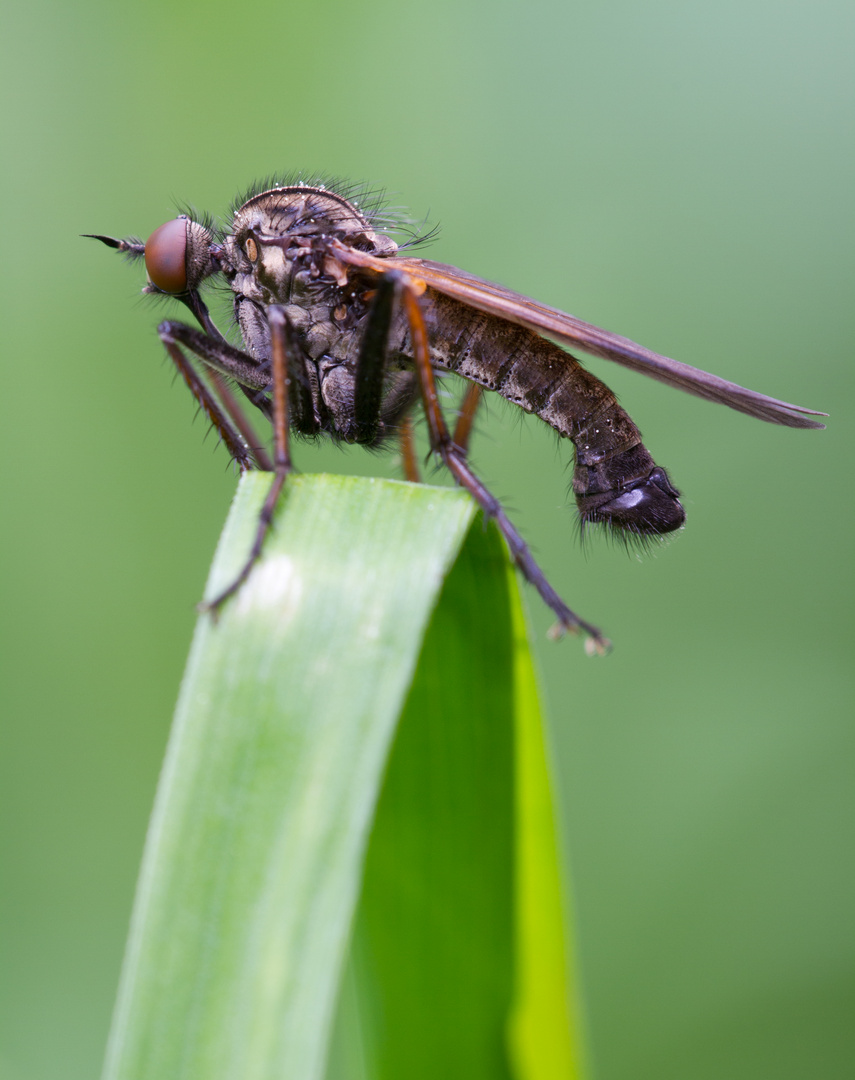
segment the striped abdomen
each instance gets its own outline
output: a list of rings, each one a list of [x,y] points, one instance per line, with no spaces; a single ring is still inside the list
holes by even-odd
[[[645,534],[665,533],[682,526],[686,515],[664,469],[657,466],[643,444],[639,430],[618,403],[613,393],[562,348],[525,327],[471,309],[430,289],[422,299],[430,337],[432,358],[437,368],[449,370],[496,393],[530,413],[534,413],[574,444],[576,462],[572,487],[583,522],[601,522],[621,530]]]

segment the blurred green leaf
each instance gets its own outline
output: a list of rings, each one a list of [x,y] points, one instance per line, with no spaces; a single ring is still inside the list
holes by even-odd
[[[314,1078],[323,1076],[338,1001],[335,1047],[328,1077],[574,1078],[575,1031],[571,1029],[552,813],[533,674],[512,570],[496,530],[475,527],[473,502],[461,491],[319,475],[291,478],[260,564],[217,621],[199,620],[148,841],[106,1068],[107,1080]],[[258,474],[244,477],[207,588],[211,596],[236,574],[271,478]],[[509,1058],[508,1016],[515,1017]]]

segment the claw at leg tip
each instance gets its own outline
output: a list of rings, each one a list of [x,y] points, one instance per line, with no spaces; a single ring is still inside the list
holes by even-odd
[[[587,655],[592,656],[605,656],[612,650],[612,644],[610,640],[601,636],[591,636],[585,639],[585,650]]]
[[[612,642],[600,634],[585,626],[581,627],[575,623],[559,621],[552,626],[548,632],[548,636],[551,640],[558,641],[566,634],[578,635],[583,628],[587,636],[584,642],[586,654],[590,656],[596,655],[601,656],[608,654],[612,648]]]
[[[214,601],[203,600],[196,604],[196,609],[199,614],[207,614],[211,616],[212,622],[217,623],[219,615],[219,605]]]

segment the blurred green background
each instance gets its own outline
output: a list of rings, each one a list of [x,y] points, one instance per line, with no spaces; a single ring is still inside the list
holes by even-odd
[[[608,2],[264,3],[12,2],[5,5],[2,41],[4,262],[2,704],[4,733],[0,1075],[5,1080],[80,1080],[98,1075],[149,809],[206,569],[236,481],[165,360],[153,330],[164,312],[137,299],[142,276],[79,232],[148,235],[183,199],[218,215],[252,179],[281,169],[316,169],[384,184],[397,202],[443,226],[429,253],[748,386],[832,414],[826,433],[776,430],[598,361],[590,366],[613,387],[686,497],[687,529],[657,554],[638,560],[601,541],[579,550],[568,498],[570,447],[500,402],[492,404],[473,447],[476,466],[507,504],[563,595],[616,642],[607,661],[587,660],[578,641],[547,642],[548,615],[530,598],[561,772],[592,1044],[599,1080],[851,1076],[853,919],[852,556],[853,129],[852,6],[842,0],[729,0],[713,4]],[[299,467],[392,475],[395,463],[357,452],[298,447]]]

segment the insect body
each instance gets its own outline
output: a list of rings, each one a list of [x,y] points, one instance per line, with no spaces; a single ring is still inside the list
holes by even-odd
[[[810,416],[824,415],[762,395],[660,355],[557,310],[443,264],[404,256],[386,230],[393,224],[377,210],[359,209],[351,190],[338,194],[317,183],[285,182],[266,185],[242,198],[224,232],[181,215],[158,228],[146,242],[95,237],[134,258],[144,257],[149,281],[144,292],[171,295],[190,308],[203,330],[173,321],[162,322],[158,332],[174,362],[242,468],[274,468],[278,476],[264,509],[253,549],[241,575],[213,604],[217,607],[248,575],[261,547],[276,501],[290,469],[289,430],[373,446],[401,435],[407,460],[412,460],[408,415],[421,397],[432,449],[500,527],[521,570],[558,617],[560,628],[586,631],[597,648],[606,644],[598,630],[577,617],[556,594],[499,504],[473,473],[467,461],[467,438],[482,387],[541,417],[575,447],[573,489],[583,524],[599,523],[624,534],[655,537],[680,528],[686,517],[677,491],[643,445],[640,432],[609,389],[560,346],[571,345],[769,422],[804,428],[823,427]],[[203,282],[218,277],[229,285],[244,349],[237,349],[217,330],[199,293]],[[448,432],[437,398],[434,371],[457,373],[470,383],[455,433]],[[273,422],[275,450],[273,463],[257,439],[229,384]]]

